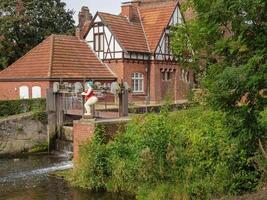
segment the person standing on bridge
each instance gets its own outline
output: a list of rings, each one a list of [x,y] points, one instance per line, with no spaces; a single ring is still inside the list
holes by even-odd
[[[92,114],[91,110],[91,106],[97,103],[98,99],[95,95],[93,89],[93,82],[89,81],[91,82],[87,82],[88,89],[80,95],[85,96],[85,99],[86,103],[84,105],[86,111],[85,115],[87,116],[91,116]]]

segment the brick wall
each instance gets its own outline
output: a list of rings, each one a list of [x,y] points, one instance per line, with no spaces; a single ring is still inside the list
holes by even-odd
[[[124,80],[131,86],[129,87],[133,87],[132,84],[132,74],[136,72],[138,73],[142,73],[144,76],[144,92],[140,93],[130,93],[129,97],[129,101],[132,102],[144,102],[146,98],[147,94],[147,73],[146,69],[148,64],[144,63],[134,63],[125,61],[124,66]]]
[[[88,121],[87,123],[85,122],[79,121],[75,121],[73,127],[73,157],[76,162],[78,158],[79,146],[91,139],[93,135],[95,128],[95,124]]]
[[[132,102],[136,102],[136,101],[140,102],[144,102],[146,98],[147,94],[147,71],[146,73],[147,64],[145,63],[139,62],[141,63],[135,62],[128,62],[126,59],[123,63],[123,61],[116,61],[108,62],[107,64],[110,68],[118,77],[118,79],[119,83],[122,79],[130,85],[131,88],[132,86],[132,75],[134,72],[138,72],[143,74],[144,76],[144,92],[142,93],[133,93],[129,94],[129,101]]]
[[[111,69],[113,73],[115,73],[118,78],[119,83],[124,77],[124,66],[123,61],[112,61],[110,62],[106,62],[107,66]]]
[[[29,88],[29,96],[31,99],[32,95],[32,87],[37,86],[41,87],[41,94],[42,98],[45,98],[46,96],[46,90],[49,86],[49,82],[0,82],[0,100],[15,100],[20,98],[19,95],[19,88],[22,86],[28,86]]]
[[[159,103],[163,101],[168,97],[174,100],[182,100],[187,99],[190,87],[193,81],[193,75],[190,71],[190,81],[186,81],[181,79],[181,68],[179,64],[163,63],[152,62],[150,66],[150,97],[151,103]],[[145,102],[147,94],[147,86],[148,82],[147,80],[148,74],[147,70],[148,66],[148,63],[139,62],[130,62],[126,60],[124,61],[113,61],[107,63],[113,72],[117,74],[119,82],[122,79],[128,83],[132,88],[132,73],[139,72],[144,74],[144,93],[135,93],[137,94],[131,93],[129,96],[129,102]],[[171,75],[171,79],[167,81],[163,80],[161,69],[172,69]]]
[[[78,161],[79,151],[79,146],[84,144],[92,139],[95,130],[97,126],[99,126],[103,127],[104,131],[104,135],[107,140],[108,141],[113,139],[118,132],[123,132],[129,119],[125,118],[121,118],[123,119],[113,119],[102,121],[87,120],[83,119],[74,122],[73,131],[73,155],[74,161]]]
[[[151,99],[152,103],[157,103],[165,99],[166,95],[170,97],[171,99],[180,100],[187,99],[188,94],[190,89],[190,85],[193,81],[193,75],[191,71],[189,76],[190,80],[190,81],[187,82],[181,79],[181,69],[182,69],[178,64],[158,63],[152,63],[151,65],[150,86],[150,91]],[[161,70],[164,69],[174,69],[174,70],[171,74],[171,79],[168,81],[164,81],[162,75]]]

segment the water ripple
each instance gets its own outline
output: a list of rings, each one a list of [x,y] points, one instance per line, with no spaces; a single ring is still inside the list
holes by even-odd
[[[0,183],[3,183],[12,182],[17,179],[27,179],[30,177],[38,176],[41,175],[46,174],[57,171],[65,170],[73,168],[73,163],[70,161],[65,161],[60,163],[59,163],[49,167],[37,169],[30,171],[15,173],[13,173],[4,177],[0,177]]]

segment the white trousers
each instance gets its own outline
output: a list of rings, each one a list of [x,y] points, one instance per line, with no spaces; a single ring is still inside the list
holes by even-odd
[[[91,106],[95,104],[96,102],[97,104],[98,98],[96,96],[92,96],[92,97],[88,99],[84,105],[84,106],[86,110],[85,116],[86,115],[92,115],[91,110]]]

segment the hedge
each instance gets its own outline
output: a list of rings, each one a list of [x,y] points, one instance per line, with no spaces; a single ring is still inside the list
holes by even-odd
[[[0,117],[10,116],[13,115],[30,112],[35,111],[45,111],[46,105],[46,100],[44,99],[25,99],[21,100],[16,100],[0,101]]]

